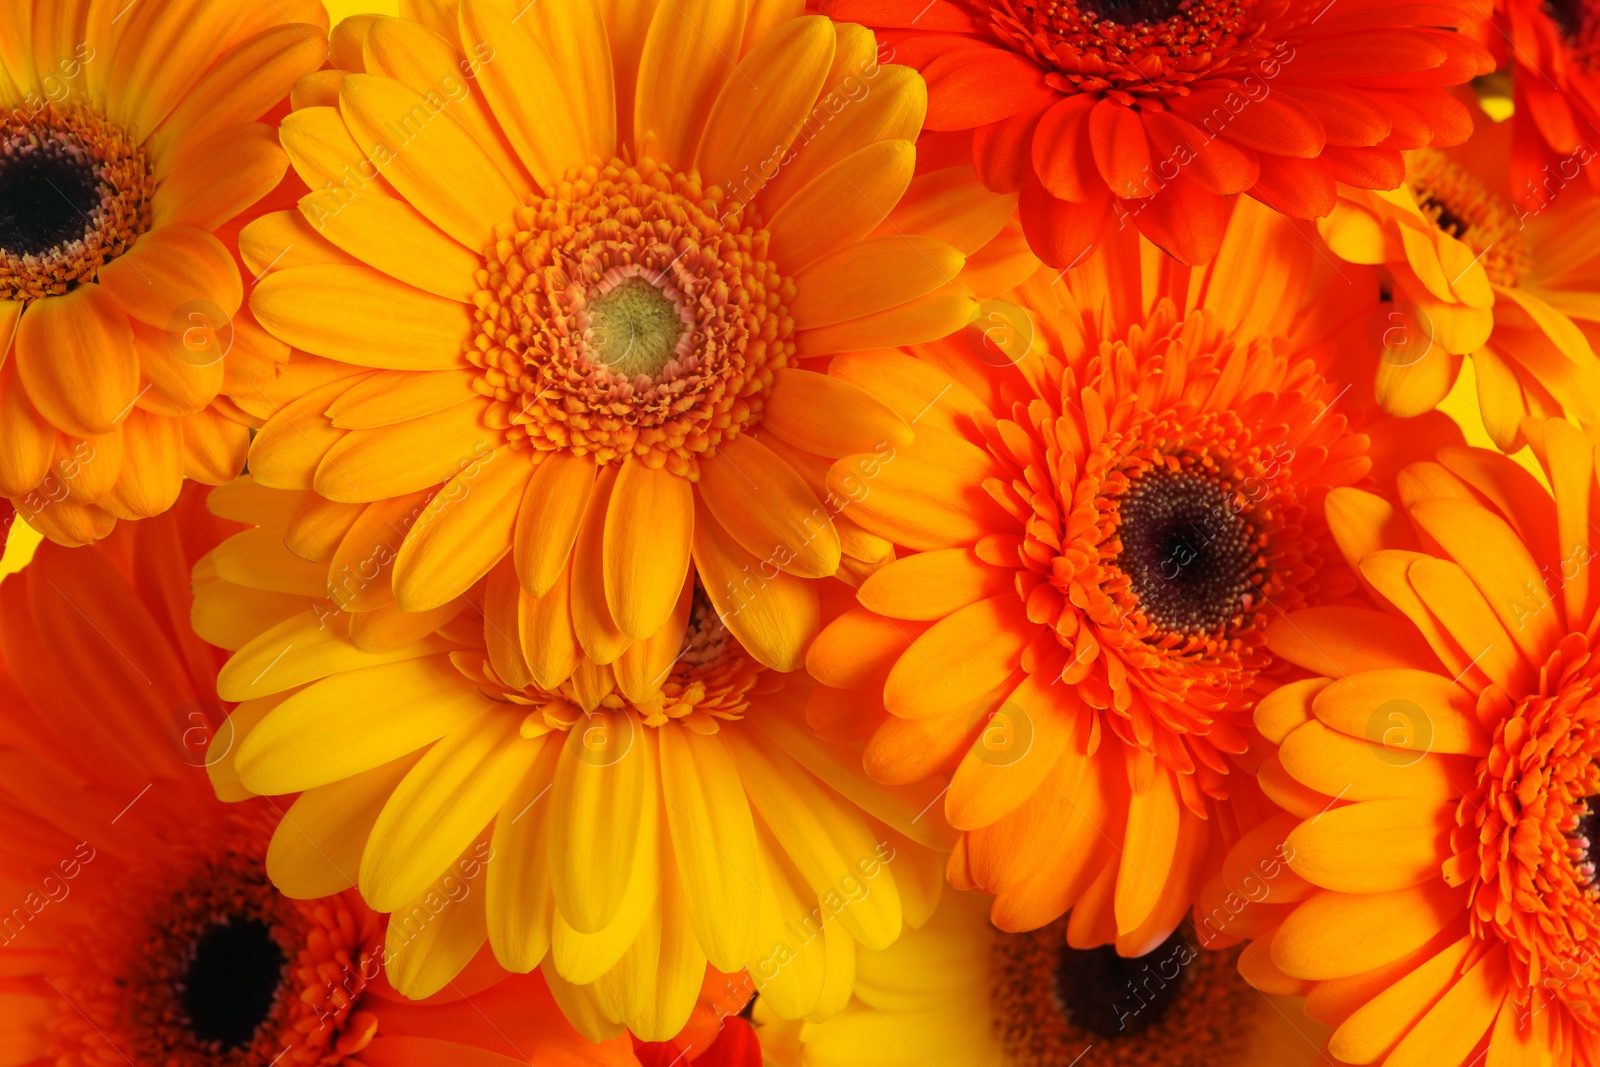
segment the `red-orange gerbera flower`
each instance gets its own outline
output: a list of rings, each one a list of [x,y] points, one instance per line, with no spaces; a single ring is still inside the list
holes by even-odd
[[[1258,705],[1255,723],[1277,749],[1262,765],[1261,784],[1288,811],[1239,844],[1225,865],[1235,879],[1237,908],[1220,891],[1207,894],[1197,917],[1227,936],[1253,936],[1242,970],[1262,989],[1307,995],[1308,1014],[1334,1028],[1328,1049],[1340,1062],[1358,1064],[1588,1067],[1600,1061],[1600,891],[1595,874],[1600,852],[1600,584],[1594,580],[1595,438],[1563,420],[1528,418],[1521,426],[1550,488],[1512,460],[1486,449],[1450,448],[1401,472],[1396,503],[1349,488],[1328,494],[1329,526],[1383,608],[1337,618],[1291,614],[1269,630],[1269,647],[1319,676],[1285,685]]]
[[[1037,337],[1007,347],[1015,362],[958,340],[835,360],[832,371],[879,397],[914,424],[917,438],[893,457],[846,457],[832,471],[829,484],[853,490],[855,522],[900,546],[900,556],[861,583],[858,604],[824,629],[809,653],[808,669],[827,686],[810,700],[813,724],[828,734],[871,733],[867,770],[886,781],[906,781],[954,768],[945,813],[966,835],[949,864],[952,881],[996,894],[995,923],[1008,930],[1036,928],[1073,907],[1070,941],[1142,954],[1170,934],[1226,842],[1254,820],[1259,799],[1249,775],[1234,772],[1249,746],[1247,709],[1276,668],[1263,643],[1269,616],[1338,598],[1355,588],[1323,529],[1320,500],[1329,487],[1358,483],[1369,474],[1366,437],[1351,430],[1338,386],[1321,373],[1342,346],[1359,343],[1377,287],[1345,286],[1288,220],[1240,199],[1215,265],[1199,272],[1179,266],[1130,233],[1055,284],[1045,271],[1017,292],[1037,320]]]
[[[1600,153],[1600,12],[1590,0],[1497,0],[1495,18],[1484,38],[1509,68],[1512,83],[1514,150],[1511,160],[1511,193],[1524,208],[1540,208],[1575,183],[1589,190],[1600,190],[1600,175],[1590,165]]]
[[[486,958],[428,1003],[405,1002],[384,981],[385,923],[350,890],[320,899],[292,899],[271,886],[269,841],[281,813],[265,799],[225,805],[214,796],[205,764],[220,716],[214,688],[220,655],[188,630],[190,566],[231,526],[207,515],[199,492],[190,490],[168,515],[117,531],[97,548],[69,551],[47,542],[30,565],[0,584],[0,970],[0,1063],[44,1067],[127,1064],[131,1067],[427,1067],[438,1064],[639,1067],[626,1036],[591,1045],[567,1024],[539,975],[507,977]],[[483,894],[483,868],[456,881],[459,894]],[[455,895],[432,919],[448,923]]]
[[[1276,0],[1087,0],[1047,4],[1017,0],[824,0],[824,12],[883,29],[897,61],[921,68],[929,84],[928,130],[972,132],[972,155],[981,176],[991,189],[1021,193],[1022,222],[1036,254],[1055,267],[1069,265],[1098,243],[1112,219],[1133,224],[1159,246],[1190,265],[1208,262],[1222,240],[1226,197],[1246,192],[1277,210],[1304,219],[1324,215],[1333,208],[1335,181],[1367,188],[1395,188],[1404,176],[1399,150],[1463,141],[1471,130],[1465,110],[1445,90],[1491,68],[1488,54],[1459,30],[1481,21],[1468,3],[1453,0],[1403,7],[1371,0]]]

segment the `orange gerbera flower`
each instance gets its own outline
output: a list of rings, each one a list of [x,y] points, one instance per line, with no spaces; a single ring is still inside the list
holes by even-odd
[[[1368,476],[1367,440],[1334,405],[1342,390],[1318,370],[1359,337],[1377,295],[1315,270],[1323,261],[1290,221],[1241,199],[1215,265],[1197,273],[1158,255],[1135,235],[1114,242],[1057,284],[1044,272],[1017,293],[1038,324],[1036,337],[1009,340],[1009,358],[957,339],[908,352],[835,359],[832,372],[877,395],[916,425],[916,440],[890,460],[846,456],[829,476],[837,490],[861,486],[850,517],[904,550],[861,584],[856,605],[821,632],[807,666],[827,687],[811,699],[812,722],[828,736],[871,733],[867,770],[885,781],[908,781],[954,767],[945,813],[966,834],[950,862],[951,881],[995,893],[995,923],[1008,930],[1036,928],[1073,907],[1070,942],[1141,954],[1170,934],[1228,841],[1254,821],[1260,801],[1250,776],[1234,773],[1249,748],[1248,708],[1278,670],[1263,641],[1268,618],[1350,593],[1355,580],[1337,561],[1319,513],[1324,492]]]
[[[241,305],[244,287],[231,248],[230,222],[277,185],[288,165],[271,129],[255,121],[285,97],[295,80],[324,63],[328,15],[315,0],[258,5],[216,0],[110,5],[79,0],[15,1],[0,16],[0,156],[0,490],[32,526],[59,543],[83,544],[108,534],[116,520],[154,516],[173,504],[185,477],[219,485],[243,467],[251,419],[218,394],[272,377],[273,362],[287,357],[287,347],[263,334]]]
[[[1475,108],[1476,133],[1466,145],[1446,151],[1426,149],[1406,154],[1406,183],[1392,194],[1341,187],[1338,206],[1318,225],[1332,252],[1351,262],[1378,266],[1395,301],[1373,334],[1380,356],[1375,375],[1376,398],[1385,409],[1402,418],[1433,410],[1454,386],[1464,355],[1474,360],[1481,417],[1495,443],[1508,453],[1522,447],[1519,429],[1524,417],[1564,415],[1587,426],[1600,420],[1600,362],[1593,345],[1600,340],[1600,313],[1592,298],[1600,285],[1600,202],[1585,184],[1550,191],[1549,198],[1532,205],[1515,203],[1509,184],[1512,124],[1494,123]]]
[[[1564,420],[1529,419],[1522,428],[1550,486],[1495,451],[1453,448],[1401,472],[1397,505],[1368,493],[1343,488],[1328,496],[1329,520],[1343,550],[1385,610],[1335,617],[1292,614],[1268,630],[1271,648],[1319,676],[1285,686],[1259,704],[1255,722],[1278,749],[1262,767],[1262,783],[1289,812],[1240,845],[1226,867],[1237,874],[1285,859],[1290,870],[1258,882],[1250,906],[1216,908],[1218,891],[1202,906],[1222,934],[1258,936],[1248,976],[1267,989],[1308,994],[1307,1011],[1335,1029],[1328,1048],[1342,1063],[1589,1065],[1600,1061],[1600,905],[1595,798],[1600,791],[1600,696],[1595,645],[1600,638],[1600,585],[1593,581],[1594,439]]]
[[[1233,0],[1091,0],[1047,4],[1018,0],[824,0],[823,11],[885,30],[896,59],[922,69],[929,82],[929,130],[972,131],[972,158],[991,189],[1020,193],[1023,226],[1035,251],[1052,266],[1068,266],[1096,245],[1114,217],[1120,230],[1129,220],[1159,246],[1190,265],[1208,262],[1221,244],[1227,197],[1244,192],[1289,215],[1312,219],[1332,210],[1336,181],[1368,188],[1394,188],[1402,178],[1399,150],[1464,141],[1471,129],[1462,107],[1444,90],[1490,70],[1489,54],[1459,31],[1482,21],[1466,1],[1399,7],[1368,0],[1331,7],[1323,0],[1250,3]]]
[[[214,687],[221,656],[188,630],[190,565],[232,525],[209,517],[198,493],[189,493],[166,517],[120,530],[96,549],[71,552],[46,543],[29,566],[0,585],[0,850],[6,858],[0,877],[0,1061],[37,1067],[124,1063],[140,1067],[266,1067],[280,1065],[419,1067],[441,1063],[502,1067],[531,1062],[638,1067],[625,1037],[594,1046],[565,1023],[541,977],[507,977],[486,959],[428,1005],[406,1002],[384,982],[385,923],[349,891],[318,899],[292,899],[272,888],[270,838],[280,813],[271,802],[221,803],[207,776],[208,746],[222,721]],[[482,868],[456,882],[458,894],[483,894]],[[451,902],[433,920],[449,923]]]
[[[738,0],[632,4],[543,3],[513,15],[499,0],[464,0],[459,23],[366,18],[341,23],[333,42],[346,70],[308,78],[281,130],[284,147],[311,191],[294,211],[267,216],[244,235],[245,261],[272,270],[251,299],[268,330],[305,351],[273,390],[237,400],[268,420],[251,449],[251,470],[263,485],[319,493],[288,529],[297,551],[332,566],[330,593],[346,609],[426,612],[456,601],[503,558],[514,560],[523,606],[604,666],[666,624],[690,571],[697,571],[736,636],[762,664],[794,670],[819,623],[814,578],[833,574],[847,559],[881,560],[888,546],[853,527],[821,483],[830,457],[910,439],[903,421],[850,385],[811,369],[810,357],[943,336],[971,319],[974,286],[1009,285],[1037,263],[1012,241],[980,253],[1007,226],[1016,198],[988,195],[962,166],[912,177],[926,91],[913,70],[880,65],[870,31]],[[394,532],[396,549],[357,579],[334,550],[339,535],[359,529],[364,553],[375,529]],[[729,581],[760,583],[770,592],[743,606],[720,599]]]

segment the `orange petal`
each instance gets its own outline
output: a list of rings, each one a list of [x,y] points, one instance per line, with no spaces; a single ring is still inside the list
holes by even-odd
[[[110,432],[117,420],[127,414],[137,397],[139,374],[132,329],[122,308],[103,286],[90,283],[59,297],[50,297],[31,304],[22,316],[14,347],[19,377],[32,404],[52,425],[76,437],[92,437]]]
[[[694,489],[688,479],[663,469],[652,469],[634,457],[621,464],[606,512],[604,530],[603,565],[606,602],[618,629],[635,640],[645,640],[657,632],[667,621],[679,599],[689,569],[694,513]]]

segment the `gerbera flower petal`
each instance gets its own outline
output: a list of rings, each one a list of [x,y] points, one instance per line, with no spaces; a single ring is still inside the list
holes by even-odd
[[[832,22],[819,16],[805,16],[782,23],[768,33],[742,58],[736,76],[726,79],[705,121],[693,165],[712,182],[738,190],[741,200],[753,197],[750,161],[784,156],[806,122],[833,64],[837,39]],[[753,183],[758,189],[765,175],[756,174]],[[769,76],[772,70],[783,70],[781,79]]]
[[[620,467],[612,494],[617,506],[607,509],[604,537],[604,580],[607,604],[619,629],[634,640],[646,640],[664,626],[679,600],[683,584],[680,577],[689,565],[694,514],[693,490],[687,481],[664,471],[655,471],[636,460],[629,460]]]
[[[424,292],[465,303],[470,302],[474,289],[470,280],[479,258],[458,242],[447,236],[409,204],[371,189],[341,204],[338,211],[324,210],[318,192],[301,200],[301,211],[324,238],[362,262]]]
[[[512,743],[520,728],[520,716],[509,710],[476,719],[472,723],[440,739],[394,789],[376,821],[362,854],[359,881],[363,896],[382,910],[397,910],[439,876],[464,849],[474,841],[532,767],[541,745]]]
[[[369,143],[388,156],[383,176],[421,213],[451,237],[470,247],[482,247],[494,239],[493,226],[488,220],[510,218],[521,200],[493,161],[467,132],[446,115],[438,121],[422,96],[390,78],[351,74],[340,89],[340,113],[358,144]],[[448,176],[440,173],[431,160],[451,160]],[[425,123],[417,116],[431,116]]]
[[[871,234],[910,186],[915,162],[915,148],[909,141],[881,140],[863,146],[819,174],[776,210],[768,223],[774,252],[800,270],[828,253]],[[823,204],[829,208],[823,217],[817,217]]]
[[[250,734],[239,750],[238,770],[247,787],[257,791],[288,784],[287,793],[313,788],[383,765],[464,726],[490,710],[490,702],[477,694],[443,687],[433,662],[425,658],[399,658],[393,663],[358,668],[333,675],[328,686],[293,695],[277,706]],[[408,687],[387,700],[360,700],[358,715],[373,744],[356,751],[330,740],[337,731],[352,725],[347,713],[329,714],[362,687],[392,683]],[[319,732],[311,727],[320,722],[328,724]],[[373,654],[362,657],[370,664]]]
[[[61,297],[29,307],[22,317],[13,348],[20,382],[39,414],[75,437],[90,437],[109,432],[130,407],[138,391],[138,368],[131,327],[117,302],[103,286],[88,284]]]
[[[575,543],[595,479],[595,467],[580,457],[559,453],[543,458],[525,490],[517,523],[515,549],[517,573],[525,588],[535,597],[543,597],[554,585],[566,567]]]
[[[725,81],[727,57],[739,53],[746,11],[744,4],[719,4],[709,0],[699,0],[686,8],[657,6],[639,59],[633,133],[636,145],[657,141],[667,162],[684,166],[693,158],[701,140],[702,131]]]
[[[527,459],[508,450],[480,456],[452,478],[415,518],[394,561],[392,578],[394,598],[404,611],[417,612],[439,608],[459,598],[488,574],[505,554],[528,476]]]
[[[157,329],[168,329],[175,315],[186,305],[199,300],[221,309],[229,317],[237,312],[242,301],[242,284],[228,249],[215,237],[200,229],[183,225],[168,225],[145,235],[120,258],[100,270],[100,289],[115,299],[129,317]]]
[[[361,366],[422,370],[461,368],[460,339],[470,321],[471,311],[459,302],[423,292],[367,266],[303,266],[273,272],[260,282],[252,294],[251,307],[265,327],[292,344],[313,347]],[[384,307],[351,302],[352,294],[375,290],[386,293]],[[372,306],[373,314],[363,314],[362,306]]]
[[[673,732],[661,738],[661,785],[670,809],[667,819],[689,916],[708,960],[721,971],[736,971],[754,953],[760,905],[758,852],[755,827],[736,763],[724,747],[691,731]]]
[[[726,443],[715,458],[702,465],[699,492],[708,512],[741,547],[756,557],[767,560],[769,566],[800,577],[822,577],[834,573],[839,566],[841,547],[829,512],[796,471],[753,437],[745,436]],[[756,508],[743,489],[753,484],[762,495]]]
[[[512,973],[528,973],[538,966],[550,948],[554,910],[550,879],[548,842],[552,804],[538,804],[553,781],[560,750],[553,746],[543,746],[531,771],[521,777],[506,803],[520,814],[513,820],[497,820],[490,844],[502,862],[491,865],[485,889],[489,944],[497,961]]]
[[[654,758],[655,740],[635,717],[623,715],[597,721],[588,728],[603,731],[602,739],[586,739],[584,729],[571,731],[554,779],[552,803],[571,816],[555,822],[551,832],[551,885],[558,908],[577,932],[591,934],[604,930],[617,916],[637,864],[655,851],[659,828],[653,808],[659,773]],[[659,879],[649,878],[650,893]]]

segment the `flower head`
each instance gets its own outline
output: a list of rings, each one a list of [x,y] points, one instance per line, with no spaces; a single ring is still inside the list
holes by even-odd
[[[1288,221],[1241,201],[1215,268],[1196,274],[1153,257],[1135,241],[1116,242],[1058,284],[1047,273],[1018,290],[1020,331],[1003,352],[964,340],[834,362],[834,370],[915,420],[916,438],[890,461],[846,456],[829,477],[839,491],[857,477],[870,489],[849,514],[902,551],[859,585],[857,604],[828,625],[810,651],[807,667],[826,686],[811,697],[812,721],[829,736],[869,736],[868,771],[887,781],[909,781],[953,769],[945,812],[967,834],[951,860],[951,880],[996,894],[995,921],[1005,929],[1032,929],[1073,908],[1069,939],[1083,948],[1110,942],[1138,956],[1170,935],[1220,846],[1256,820],[1259,799],[1249,774],[1249,708],[1285,671],[1266,645],[1267,623],[1286,610],[1338,603],[1355,589],[1355,577],[1340,564],[1319,513],[1329,488],[1362,483],[1372,464],[1337,383],[1322,376],[1342,349],[1358,344],[1375,293],[1360,301],[1337,279],[1320,292],[1311,285],[1314,251]]]
[[[1226,199],[1243,192],[1290,216],[1315,219],[1333,209],[1335,183],[1390,190],[1402,180],[1400,150],[1463,141],[1471,130],[1464,109],[1445,90],[1491,69],[1489,55],[1464,32],[1483,20],[1468,4],[1442,4],[1397,14],[1372,2],[1331,9],[1317,0],[1265,3],[1230,0],[1084,0],[1048,3],[1019,0],[937,0],[926,6],[889,0],[829,0],[824,11],[883,30],[897,57],[923,71],[930,85],[928,129],[963,133],[981,177],[991,189],[1021,194],[1022,225],[1034,250],[1053,267],[1074,265],[1102,240],[1114,218],[1119,230],[1130,224],[1188,265],[1206,263],[1218,252],[1226,225]]]
[[[294,895],[357,888],[369,907],[389,914],[387,977],[403,994],[426,997],[446,987],[485,947],[510,972],[541,971],[574,1024],[595,1039],[629,1030],[647,1041],[670,1040],[691,1020],[710,966],[726,975],[745,971],[775,1009],[789,1017],[825,1016],[843,1004],[854,946],[883,947],[929,911],[948,832],[936,815],[922,818],[938,787],[884,788],[860,771],[860,746],[823,746],[804,726],[808,678],[771,671],[747,652],[691,577],[686,578],[666,626],[607,665],[579,664],[556,683],[539,679],[523,649],[539,642],[541,620],[516,614],[519,578],[508,559],[443,622],[405,615],[373,629],[316,594],[321,578],[283,548],[284,528],[311,495],[265,489],[244,478],[211,497],[219,513],[262,525],[227,540],[197,568],[196,629],[235,651],[218,679],[237,741],[213,772],[228,796],[299,794],[274,836],[274,883]],[[469,869],[484,872],[483,890],[460,898],[444,923],[428,919]]]
[[[1497,446],[1513,452],[1525,443],[1519,430],[1525,416],[1564,415],[1586,426],[1600,420],[1600,360],[1593,349],[1598,333],[1586,299],[1600,278],[1594,243],[1585,237],[1594,213],[1594,196],[1586,186],[1553,189],[1535,204],[1519,203],[1510,190],[1513,128],[1474,110],[1477,131],[1468,145],[1446,151],[1423,149],[1406,154],[1406,183],[1393,193],[1377,193],[1341,186],[1338,205],[1318,226],[1333,253],[1349,262],[1376,266],[1393,298],[1373,375],[1376,398],[1386,411],[1404,418],[1434,410],[1454,385],[1464,356],[1473,359],[1482,422]]]
[[[1600,923],[1600,894],[1596,894],[1592,798],[1599,788],[1594,603],[1587,499],[1593,488],[1592,441],[1563,419],[1529,419],[1522,426],[1550,488],[1508,458],[1486,450],[1454,448],[1402,472],[1396,502],[1348,488],[1329,495],[1329,516],[1341,544],[1382,608],[1339,619],[1290,614],[1270,632],[1270,645],[1317,676],[1282,687],[1257,707],[1256,724],[1276,747],[1261,768],[1263,786],[1286,811],[1237,848],[1225,869],[1247,872],[1258,853],[1276,852],[1291,870],[1269,883],[1237,925],[1215,924],[1224,938],[1254,937],[1251,979],[1265,988],[1308,994],[1307,1012],[1335,1029],[1328,1048],[1339,1061],[1463,1064],[1517,1057],[1558,1064],[1587,1063],[1600,1049],[1600,964],[1592,948]],[[1203,913],[1215,905],[1220,886],[1201,903]]]
[[[230,245],[235,220],[276,186],[288,167],[274,132],[258,120],[325,59],[327,16],[320,3],[303,0],[258,9],[215,0],[182,0],[110,12],[80,4],[11,5],[0,18],[0,35],[35,47],[8,54],[0,64],[6,102],[0,128],[0,489],[27,522],[58,543],[83,544],[106,535],[117,520],[155,516],[174,503],[185,478],[220,485],[242,469],[253,419],[220,395],[269,382],[288,348],[262,334],[242,302],[243,284]]]
[[[251,451],[251,470],[263,486],[315,490],[324,501],[288,527],[298,553],[330,566],[329,587],[347,610],[431,612],[460,599],[504,558],[514,561],[521,607],[576,656],[533,655],[538,676],[555,688],[583,661],[603,667],[665,626],[691,571],[752,657],[775,669],[794,670],[819,623],[815,579],[879,562],[888,547],[852,526],[821,480],[831,457],[910,439],[905,422],[852,387],[818,372],[816,360],[838,352],[937,338],[965,324],[975,308],[974,290],[1008,286],[1037,263],[1006,234],[1015,198],[984,193],[968,167],[914,172],[926,88],[911,69],[881,63],[871,32],[814,15],[746,23],[746,2],[652,3],[609,23],[593,5],[537,5],[513,19],[495,1],[465,0],[458,26],[379,17],[340,24],[356,69],[304,83],[281,136],[307,192],[295,210],[267,216],[243,235],[244,260],[269,271],[250,302],[271,334],[302,350],[273,390],[237,401],[267,420]],[[393,550],[351,593],[331,532],[372,526],[395,530]],[[726,593],[751,581],[772,591],[745,604]]]

